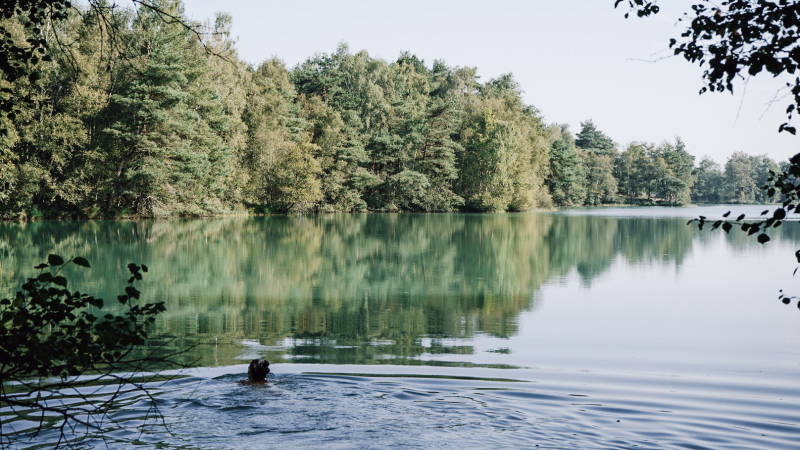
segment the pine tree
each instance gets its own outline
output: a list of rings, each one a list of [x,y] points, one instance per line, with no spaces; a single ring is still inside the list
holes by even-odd
[[[210,78],[207,60],[191,34],[178,24],[164,22],[161,17],[149,10],[141,10],[133,24],[133,34],[141,54],[139,67],[132,68],[120,93],[113,95],[107,113],[116,119],[105,131],[109,138],[105,147],[115,172],[105,196],[106,209],[124,215],[154,216],[217,213],[224,212],[224,207],[220,198],[226,190],[230,173],[228,162],[233,153],[220,136],[228,126],[228,119],[221,110],[217,92]],[[155,6],[176,16],[182,16],[182,7],[179,1],[163,0]]]

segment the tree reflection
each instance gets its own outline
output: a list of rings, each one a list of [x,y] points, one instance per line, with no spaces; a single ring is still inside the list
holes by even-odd
[[[49,253],[87,256],[94,269],[67,274],[75,287],[112,299],[129,261],[146,262],[152,269],[142,288],[153,300],[166,301],[167,310],[151,335],[156,339],[174,336],[204,341],[195,351],[202,364],[229,362],[243,351],[231,343],[253,338],[262,344],[259,355],[338,363],[374,363],[391,359],[392,364],[417,364],[422,354],[469,354],[473,349],[462,344],[444,345],[442,339],[472,337],[479,333],[504,338],[516,334],[519,313],[536,308],[536,292],[549,280],[576,272],[587,285],[609,268],[618,257],[637,264],[669,263],[679,266],[690,251],[697,233],[681,219],[621,218],[537,213],[514,214],[362,214],[302,216],[237,217],[201,220],[142,221],[40,222],[0,224],[0,288],[5,294],[17,286],[22,275]],[[783,231],[796,241],[800,233],[788,223]],[[433,338],[432,345],[422,346],[423,338]]]

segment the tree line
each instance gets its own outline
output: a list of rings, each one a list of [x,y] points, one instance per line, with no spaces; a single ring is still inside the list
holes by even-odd
[[[110,9],[102,16],[94,9],[72,9],[66,18],[39,32],[51,43],[49,52],[26,62],[28,77],[0,78],[0,87],[20,101],[13,113],[0,117],[0,216],[6,218],[67,217],[155,217],[222,214],[248,211],[288,213],[373,211],[519,211],[556,206],[623,203],[680,205],[693,201],[762,201],[758,188],[777,165],[768,158],[735,154],[723,171],[707,158],[697,167],[680,138],[660,144],[632,143],[622,149],[588,120],[574,136],[566,125],[547,124],[541,112],[522,100],[522,89],[510,73],[482,83],[475,67],[452,67],[437,59],[429,66],[407,51],[391,63],[341,45],[332,54],[316,54],[292,69],[276,58],[252,66],[239,59],[231,33],[231,17],[223,14],[192,29],[162,16],[184,17],[180,0],[158,0],[154,9]],[[22,47],[34,32],[23,13],[2,21],[7,37]]]

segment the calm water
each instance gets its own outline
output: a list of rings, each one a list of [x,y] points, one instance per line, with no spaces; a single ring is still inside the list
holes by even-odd
[[[200,361],[189,377],[160,387],[159,400],[172,434],[141,426],[140,444],[210,448],[396,448],[481,447],[707,449],[800,448],[800,311],[777,300],[779,288],[800,295],[800,287],[792,275],[800,242],[800,223],[789,223],[772,233],[773,240],[764,247],[742,233],[699,232],[685,221],[700,214],[715,218],[730,209],[756,217],[765,207],[571,209],[556,213],[490,214],[378,214],[124,222],[49,222],[0,224],[0,291],[5,295],[49,253],[86,256],[94,268],[69,272],[71,287],[113,298],[122,290],[127,262],[143,262],[151,268],[140,288],[148,299],[165,301],[168,311],[158,322],[153,341],[178,346],[200,341],[188,356]],[[268,386],[240,386],[249,358],[269,358],[275,375]],[[150,404],[132,394],[118,419],[139,427]],[[22,445],[46,445],[51,437],[46,434]],[[117,431],[109,436],[130,439],[130,432]]]

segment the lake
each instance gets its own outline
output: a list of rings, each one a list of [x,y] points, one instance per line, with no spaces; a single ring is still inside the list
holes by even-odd
[[[50,253],[88,258],[93,268],[68,270],[69,286],[113,300],[125,285],[127,262],[146,263],[150,269],[140,287],[146,300],[164,300],[168,311],[158,319],[151,338],[177,347],[199,342],[186,357],[198,361],[187,377],[155,388],[171,433],[143,426],[139,444],[200,448],[478,448],[623,449],[797,449],[800,438],[800,309],[778,301],[779,289],[800,295],[794,253],[800,246],[800,226],[792,221],[771,232],[772,241],[763,246],[741,232],[701,231],[685,222],[700,214],[715,218],[730,210],[755,218],[767,207],[718,205],[681,208],[599,208],[511,214],[349,214],[306,216],[233,217],[183,220],[0,223],[0,291],[5,297]],[[267,386],[242,386],[247,362],[254,358],[269,358],[273,372]],[[134,427],[141,424],[149,404],[133,395],[117,418]],[[45,433],[21,446],[45,445],[54,437]],[[110,439],[130,437],[124,430],[111,431]]]

